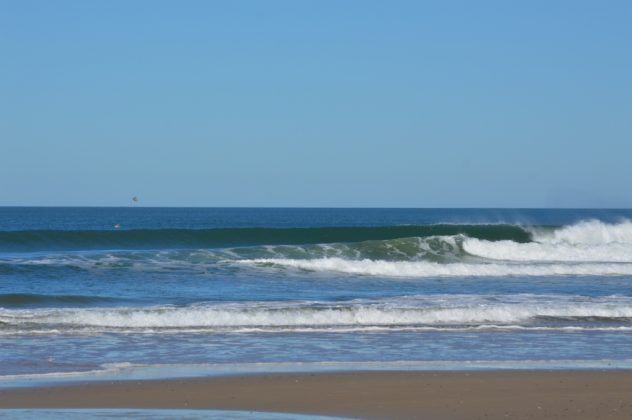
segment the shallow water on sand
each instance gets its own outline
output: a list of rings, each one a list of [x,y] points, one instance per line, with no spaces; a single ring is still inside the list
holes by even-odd
[[[187,419],[191,420],[200,419],[211,419],[246,420],[250,419],[273,420],[289,420],[293,419],[302,420],[327,420],[342,419],[338,417],[332,417],[292,414],[241,411],[162,409],[9,409],[0,411],[0,418],[27,419],[37,418],[43,420],[90,419],[124,419],[128,418],[143,419]]]

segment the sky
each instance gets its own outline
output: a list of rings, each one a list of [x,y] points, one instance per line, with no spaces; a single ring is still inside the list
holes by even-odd
[[[0,0],[0,205],[127,206],[135,195],[143,206],[404,207],[632,207],[632,1],[404,1],[332,0],[244,1]]]

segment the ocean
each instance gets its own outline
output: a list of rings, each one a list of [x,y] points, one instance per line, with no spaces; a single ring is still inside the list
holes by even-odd
[[[187,208],[88,208],[0,207],[0,384],[20,380],[79,378],[139,375],[167,376],[244,372],[333,369],[614,368],[632,366],[632,210],[470,209]]]

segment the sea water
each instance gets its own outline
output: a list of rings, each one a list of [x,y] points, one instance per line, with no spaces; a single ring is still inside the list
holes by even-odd
[[[161,375],[329,369],[436,369],[545,367],[582,368],[631,367],[632,351],[632,210],[400,209],[88,208],[0,208],[0,382],[19,378],[54,378],[119,373],[142,367],[147,372],[162,371]]]
[[[105,419],[127,419],[170,420],[176,419],[185,420],[211,419],[220,420],[339,420],[343,418],[311,415],[277,413],[273,412],[259,412],[192,409],[97,409],[5,409],[0,412],[0,418],[6,418],[14,420],[29,420],[35,418],[42,420],[66,420]]]

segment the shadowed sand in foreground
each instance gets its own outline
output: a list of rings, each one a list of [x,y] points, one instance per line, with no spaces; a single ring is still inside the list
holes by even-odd
[[[575,419],[632,419],[632,371],[513,371],[509,372],[366,372],[275,374],[167,380],[105,382],[74,385],[0,390],[0,408],[193,408],[264,411],[316,414],[366,418],[404,419],[408,418],[450,419],[500,418]]]

